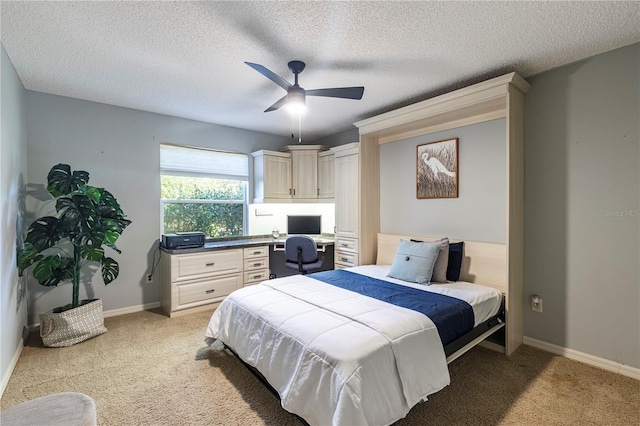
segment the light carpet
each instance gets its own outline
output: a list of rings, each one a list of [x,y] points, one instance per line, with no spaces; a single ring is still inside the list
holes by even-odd
[[[213,351],[206,347],[202,339],[212,311],[169,318],[155,310],[104,319],[108,333],[68,348],[44,348],[37,333],[31,333],[0,402],[3,409],[24,401],[56,392],[82,392],[95,399],[99,425],[301,425],[298,419],[281,408],[278,399],[232,355],[226,351]],[[640,381],[602,370],[527,346],[523,346],[509,357],[478,346],[449,365],[452,384],[415,407],[395,425],[640,425]]]

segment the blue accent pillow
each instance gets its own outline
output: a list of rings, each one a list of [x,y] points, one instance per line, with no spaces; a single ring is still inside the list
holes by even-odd
[[[449,253],[448,264],[447,268],[446,275],[447,280],[452,281],[459,281],[460,277],[463,257],[463,248],[464,242],[459,242],[455,243],[449,243]]]
[[[413,242],[400,239],[397,250],[390,270],[387,276],[405,281],[421,284],[429,284],[433,271],[434,265],[438,256],[441,244],[438,242],[431,243],[423,242]]]

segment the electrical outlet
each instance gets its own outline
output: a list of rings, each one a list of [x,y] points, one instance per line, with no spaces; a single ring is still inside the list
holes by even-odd
[[[531,308],[533,312],[543,313],[543,307],[542,302],[543,302],[542,298],[535,296],[537,297],[532,298],[531,304]]]
[[[146,282],[148,283],[152,283],[153,281],[153,276],[151,274],[147,274],[146,277]]]

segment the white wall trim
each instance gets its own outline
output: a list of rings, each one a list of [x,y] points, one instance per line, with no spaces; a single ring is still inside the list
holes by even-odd
[[[0,393],[0,397],[2,397],[9,380],[13,372],[21,354],[24,347],[24,343],[23,339],[20,339],[19,345],[18,345],[9,365],[2,378]]]
[[[137,305],[129,307],[103,311],[103,318],[107,318],[148,310],[159,308],[161,307],[161,303],[159,302],[150,303],[141,305]],[[40,323],[30,324],[29,327],[30,331],[39,330]]]
[[[103,317],[105,318],[123,315],[148,310],[155,309],[161,307],[160,301],[156,302],[140,305],[106,311],[103,312]]]
[[[559,346],[529,337],[524,336],[523,343],[530,346],[549,352],[602,369],[616,373],[638,380],[640,380],[640,369],[591,355],[571,349]]]

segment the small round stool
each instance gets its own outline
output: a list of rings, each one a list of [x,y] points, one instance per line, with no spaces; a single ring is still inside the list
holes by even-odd
[[[64,426],[95,426],[97,421],[96,407],[93,399],[82,393],[65,392],[53,394],[38,398],[18,404],[4,411],[0,412],[0,423],[4,426],[33,425]]]

